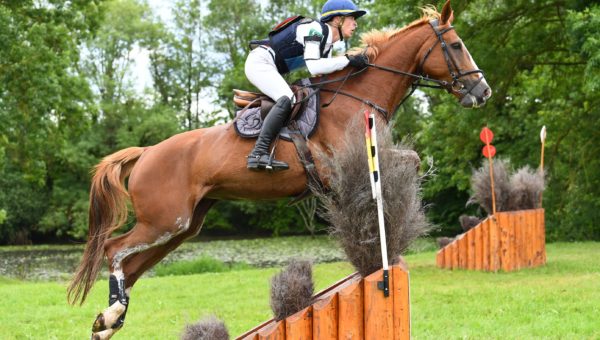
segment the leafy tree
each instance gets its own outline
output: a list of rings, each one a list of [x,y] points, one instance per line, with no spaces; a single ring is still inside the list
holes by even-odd
[[[455,5],[455,26],[481,69],[486,70],[486,78],[495,92],[491,100],[483,109],[471,111],[458,107],[454,98],[438,92],[426,91],[431,114],[425,112],[413,117],[410,126],[419,126],[416,134],[416,147],[421,154],[433,158],[438,174],[425,185],[425,199],[431,203],[430,216],[438,223],[451,226],[458,231],[458,216],[465,210],[462,206],[469,195],[469,181],[471,170],[479,165],[481,144],[476,136],[483,125],[488,125],[494,130],[496,137],[494,143],[500,156],[509,157],[515,166],[539,164],[539,131],[543,124],[548,127],[546,161],[549,183],[544,199],[547,215],[548,235],[553,239],[600,239],[600,234],[593,221],[598,220],[598,178],[596,174],[598,148],[590,142],[597,133],[593,127],[598,121],[597,107],[598,97],[592,92],[598,82],[597,7],[586,1],[528,1],[513,0],[501,2],[471,1]],[[372,8],[381,25],[391,24],[395,19],[386,8],[395,6],[401,16],[423,2],[378,1]],[[402,126],[399,114],[396,124]]]
[[[220,81],[217,91],[219,102],[229,112],[230,118],[233,118],[234,112],[233,104],[231,100],[233,88],[251,89],[252,87],[245,77],[244,68],[245,59],[249,51],[249,41],[256,39],[261,39],[267,35],[269,27],[262,14],[262,8],[256,0],[211,0],[208,5],[209,13],[206,17],[204,24],[209,33],[208,38],[214,49],[219,55],[219,60],[214,64],[222,70]]]
[[[5,213],[4,223],[0,225],[0,242],[26,242],[47,208],[47,200],[53,184],[53,175],[56,154],[71,136],[81,134],[85,128],[86,113],[91,103],[91,93],[84,77],[78,72],[79,50],[78,45],[94,31],[101,17],[100,1],[80,1],[68,2],[52,0],[40,3],[36,1],[0,2],[0,123],[0,148],[5,154],[1,190],[0,207]]]
[[[200,119],[202,115],[206,115],[210,123],[213,112],[208,111],[201,107],[204,103],[208,88],[218,69],[212,66],[212,62],[208,56],[208,48],[206,29],[203,25],[203,6],[199,0],[179,0],[173,5],[174,26],[170,32],[160,39],[158,47],[151,52],[152,72],[155,88],[159,94],[162,103],[168,105],[181,114],[182,126],[189,130],[205,126],[207,122]]]

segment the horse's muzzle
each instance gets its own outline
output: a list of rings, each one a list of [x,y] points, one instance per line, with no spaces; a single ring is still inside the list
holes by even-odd
[[[486,78],[481,77],[471,83],[472,84],[467,83],[464,89],[460,91],[460,103],[463,107],[470,108],[478,108],[484,106],[487,101],[492,95],[492,91],[485,79]]]

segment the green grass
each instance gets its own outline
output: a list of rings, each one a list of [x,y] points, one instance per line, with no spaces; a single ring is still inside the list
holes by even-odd
[[[170,276],[187,275],[207,273],[214,273],[241,270],[245,270],[253,268],[249,265],[244,263],[238,263],[228,264],[213,258],[207,256],[203,256],[197,259],[189,261],[181,261],[168,264],[158,264],[155,268],[155,272],[156,276]]]
[[[431,251],[407,256],[411,280],[412,336],[416,339],[524,339],[540,338],[561,339],[600,339],[600,243],[557,243],[547,245],[548,263],[545,267],[509,273],[490,273],[440,270],[435,267],[435,253]],[[233,337],[271,317],[268,298],[269,279],[280,269],[270,268],[192,275],[142,278],[132,290],[132,299],[125,326],[115,339],[177,339],[186,322],[193,322],[209,314],[214,314],[225,322]],[[107,304],[107,281],[100,280],[92,291],[89,300],[81,307],[68,307],[65,300],[65,283],[33,283],[4,279],[0,279],[0,339],[81,339],[89,337],[89,331],[95,315]],[[322,289],[353,271],[347,263],[330,263],[315,266],[315,278],[317,289]]]

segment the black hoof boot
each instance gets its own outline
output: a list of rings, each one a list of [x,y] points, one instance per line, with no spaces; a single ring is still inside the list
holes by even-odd
[[[270,158],[268,154],[260,155],[256,155],[252,154],[247,157],[247,168],[253,171],[259,171],[263,170],[272,171],[280,171],[290,169],[287,163]]]

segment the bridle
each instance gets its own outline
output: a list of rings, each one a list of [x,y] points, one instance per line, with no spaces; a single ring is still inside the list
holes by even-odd
[[[429,48],[418,67],[419,73],[422,73],[423,65],[437,44],[440,43],[449,72],[453,80],[449,86],[447,82],[432,79],[432,81],[439,82],[441,87],[446,89],[449,92],[453,91],[458,92],[464,89],[464,85],[460,80],[460,78],[476,73],[481,73],[482,77],[480,78],[478,83],[484,78],[484,73],[481,69],[476,69],[464,72],[460,69],[448,51],[448,47],[443,37],[444,34],[449,31],[454,30],[454,26],[450,26],[442,30],[436,30],[439,24],[437,19],[431,21],[429,23],[438,38],[432,47]],[[476,84],[466,93],[468,93],[478,84]]]
[[[371,63],[366,63],[367,66],[400,75],[411,77],[414,79],[411,85],[411,91],[401,101],[392,112],[396,112],[401,105],[411,96],[418,87],[424,87],[440,89],[444,89],[450,93],[456,93],[462,96],[469,95],[473,89],[484,79],[484,73],[481,69],[476,69],[463,72],[449,53],[447,44],[443,37],[444,34],[454,29],[453,25],[438,31],[439,21],[436,19],[429,22],[437,38],[435,42],[426,52],[417,69],[417,73],[412,73],[384,66]],[[358,71],[349,73],[343,77],[311,84],[321,90],[335,93],[333,98],[327,104],[322,105],[325,107],[332,103],[338,93],[361,101],[372,107],[381,113],[388,122],[389,116],[387,111],[381,107],[369,101],[349,93],[340,90],[347,79],[364,72],[367,68]],[[439,42],[448,68],[449,73],[452,78],[452,82],[432,78],[427,75],[423,75],[423,66]],[[481,76],[476,83],[466,90],[461,78],[476,73],[481,73]],[[335,90],[331,90],[322,88],[323,85],[332,83],[342,81],[339,87]]]

